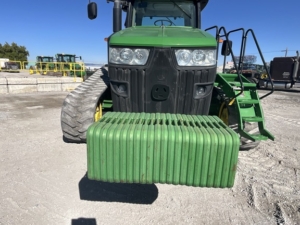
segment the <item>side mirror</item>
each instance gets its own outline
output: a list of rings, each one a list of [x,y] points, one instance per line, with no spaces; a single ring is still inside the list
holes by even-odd
[[[88,12],[88,18],[91,20],[95,19],[97,16],[97,4],[94,2],[90,2],[92,3],[89,3],[87,8]]]
[[[81,55],[80,57],[79,57],[81,61],[82,59]]]
[[[226,56],[230,55],[230,49],[232,49],[232,41],[230,41],[224,40],[222,46],[221,55],[225,56],[226,54]]]

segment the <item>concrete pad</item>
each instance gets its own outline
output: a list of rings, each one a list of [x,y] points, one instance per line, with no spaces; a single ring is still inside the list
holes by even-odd
[[[4,94],[8,93],[8,86],[6,85],[0,85],[0,94]]]
[[[69,92],[74,90],[76,87],[80,85],[80,83],[62,83],[61,86],[62,84],[61,88],[62,86],[62,91],[69,91]]]
[[[7,77],[6,80],[7,78],[7,84],[10,85],[22,85],[20,84],[28,85],[32,85],[32,84],[36,85],[37,83],[37,82],[36,78],[31,78],[27,77],[21,78],[11,78]]]
[[[60,83],[58,84],[62,83],[62,82],[61,78],[54,77],[52,78],[47,77],[43,78],[36,78],[37,82],[37,84],[55,84]]]
[[[62,91],[62,85],[59,81],[59,83],[39,83],[37,86],[37,91],[40,92],[45,92],[58,91]]]
[[[62,83],[72,83],[76,82],[77,83],[81,83],[82,82],[82,78],[80,77],[62,77],[61,79]]]
[[[5,78],[0,78],[0,85],[7,85],[7,79]]]
[[[27,84],[23,85],[8,85],[8,92],[11,93],[26,93],[35,92],[39,91],[37,89],[37,85],[35,84]]]
[[[4,94],[8,93],[7,81],[6,78],[0,78],[0,94]]]

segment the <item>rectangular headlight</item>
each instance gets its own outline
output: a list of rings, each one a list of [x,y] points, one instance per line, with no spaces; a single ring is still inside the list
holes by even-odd
[[[187,49],[176,49],[175,52],[176,57],[178,65],[181,66],[212,66],[216,64],[216,50],[208,49],[209,50],[197,49],[193,50]]]
[[[149,49],[142,49],[120,48],[116,48],[110,47],[109,50],[109,62],[112,63],[118,64],[135,65],[145,65],[149,56]]]

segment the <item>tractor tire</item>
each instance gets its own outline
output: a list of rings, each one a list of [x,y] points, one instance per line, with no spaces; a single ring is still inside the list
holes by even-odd
[[[221,106],[223,105],[224,106],[220,108],[219,116],[228,127],[235,131],[240,137],[240,148],[238,148],[242,151],[250,150],[257,147],[259,145],[260,141],[252,141],[240,136],[239,134],[238,123],[239,123],[238,118],[238,113],[235,104],[231,105],[229,105],[229,100],[221,89],[215,88],[213,92],[217,92],[218,97],[220,100]],[[246,122],[248,123],[244,123],[244,130],[248,132],[248,133],[252,133],[254,134],[258,133],[258,124],[256,123],[252,123]],[[223,118],[228,118],[226,122],[226,119]],[[222,115],[226,115],[227,116],[222,116]],[[227,110],[227,112],[223,112]]]
[[[95,122],[94,116],[101,97],[107,89],[109,85],[108,73],[105,68],[101,68],[80,85],[76,89],[69,93],[63,103],[61,114],[61,126],[63,134],[63,140],[68,143],[86,143],[86,133],[88,128],[91,124]]]

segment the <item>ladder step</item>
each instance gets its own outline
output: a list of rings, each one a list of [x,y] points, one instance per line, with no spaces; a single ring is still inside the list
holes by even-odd
[[[248,82],[250,83],[243,82],[243,86],[246,87],[256,87],[256,84],[254,83]],[[241,87],[241,86],[240,82],[229,82],[230,85],[234,86]]]
[[[262,140],[267,140],[269,139],[274,140],[274,136],[270,134],[267,130],[264,129],[260,131],[260,134],[250,134],[244,131],[245,130],[240,131],[241,136],[253,141]]]
[[[241,104],[259,104],[259,100],[255,99],[244,99],[238,98],[238,102]]]
[[[255,135],[251,135],[252,138],[256,140],[266,140],[270,139],[266,136],[259,134]]]
[[[249,83],[244,82],[244,84],[243,82],[244,87],[256,87],[256,84],[254,83],[249,82]]]
[[[240,87],[241,86],[239,82],[230,82],[228,83],[232,86]]]
[[[242,117],[242,120],[245,122],[263,122],[264,121],[262,117]]]

